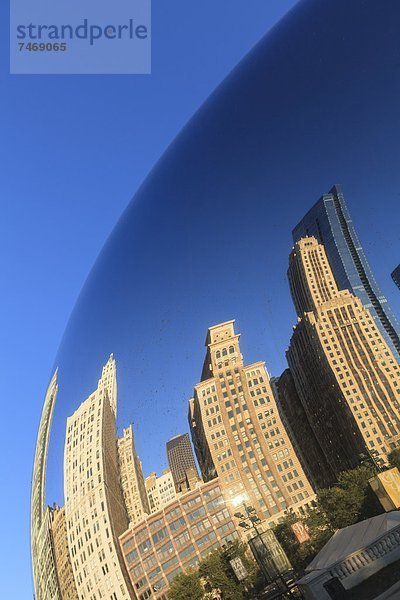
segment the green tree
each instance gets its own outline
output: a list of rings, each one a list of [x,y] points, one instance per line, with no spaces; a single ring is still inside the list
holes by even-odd
[[[302,571],[333,535],[336,530],[350,525],[362,520],[379,514],[382,510],[367,481],[375,474],[375,467],[368,465],[364,465],[357,468],[343,472],[339,475],[337,484],[332,487],[319,490],[316,501],[303,518],[293,513],[289,513],[286,517],[274,530],[275,534],[282,545],[291,563],[296,570]],[[302,520],[308,530],[311,539],[299,545],[291,527],[297,520]]]
[[[283,521],[274,528],[274,532],[286,553],[295,571],[301,573],[335,532],[327,522],[326,516],[318,503],[314,503],[314,506],[302,517],[293,512],[289,512]],[[293,531],[292,526],[299,521],[303,522],[311,538],[303,543],[299,542]]]
[[[400,471],[400,448],[396,448],[390,452],[388,456],[389,463],[391,467],[397,467]]]
[[[204,597],[204,591],[198,571],[192,570],[177,575],[172,581],[168,595],[169,600],[202,600]]]
[[[378,507],[376,499],[369,485],[368,480],[376,474],[374,468],[367,466],[361,466],[354,469],[342,472],[338,477],[338,484],[334,487],[320,490],[317,495],[317,501],[321,511],[325,516],[327,526],[334,530],[348,526],[366,518],[374,516],[383,510]]]
[[[256,566],[253,560],[249,559],[246,552],[248,547],[239,542],[235,542],[224,550],[219,548],[214,550],[202,560],[199,566],[199,574],[207,583],[209,588],[219,590],[223,600],[244,600],[247,596],[247,589],[253,586],[256,576]],[[230,564],[230,559],[236,557],[240,557],[249,575],[244,582],[238,582]]]

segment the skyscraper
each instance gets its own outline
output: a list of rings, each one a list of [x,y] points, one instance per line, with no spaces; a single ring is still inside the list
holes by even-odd
[[[392,273],[391,275],[393,280],[395,283],[399,288],[400,290],[400,263]]]
[[[168,462],[174,481],[177,492],[187,491],[192,486],[194,481],[199,481],[198,473],[190,440],[188,433],[176,435],[166,443]]]
[[[292,374],[290,369],[286,369],[279,378],[274,378],[271,383],[275,394],[278,407],[285,427],[307,476],[315,488],[328,487],[334,483],[336,479],[335,474],[330,465],[327,461],[314,432],[308,420],[303,405],[297,392]]]
[[[65,513],[69,549],[77,592],[80,598],[112,598],[116,600],[133,597],[133,591],[126,571],[117,537],[128,528],[128,517],[124,502],[118,467],[116,427],[115,415],[116,409],[116,371],[115,360],[111,355],[96,389],[67,420],[64,460],[64,479]]]
[[[206,343],[207,350],[200,383],[195,386],[194,397],[189,403],[189,419],[192,437],[203,477],[206,482],[217,475],[228,503],[238,504],[243,498],[256,509],[259,517],[267,524],[276,522],[286,509],[301,510],[314,496],[312,488],[305,474],[282,422],[271,387],[264,361],[244,366],[239,344],[239,335],[234,332],[234,321],[229,321],[209,328]]]
[[[61,600],[55,560],[52,533],[52,510],[46,506],[46,474],[47,460],[50,432],[56,398],[58,391],[57,377],[58,373],[56,369],[48,387],[42,411],[36,445],[32,482],[31,505],[31,544],[33,575],[36,596],[36,600]]]
[[[123,437],[118,439],[118,458],[121,482],[126,509],[128,514],[129,522],[134,525],[142,520],[146,514],[150,513],[141,463],[136,453],[132,425],[123,430]]]
[[[330,267],[324,247],[313,237],[300,240],[295,246],[290,256],[288,274],[291,292],[298,316],[298,322],[294,330],[287,354],[288,361],[298,394],[309,422],[328,463],[335,473],[358,465],[361,454],[368,450],[380,454],[385,461],[387,453],[398,444],[400,437],[400,384],[399,365],[368,310],[364,308],[359,298],[345,290],[339,290]]]
[[[313,236],[325,246],[325,250],[335,279],[340,290],[347,289],[361,300],[364,307],[369,310],[379,330],[395,356],[396,360],[400,363],[400,330],[398,322],[386,299],[380,290],[369,265],[355,229],[344,199],[343,194],[339,186],[334,186],[329,193],[323,195],[301,220],[292,231],[294,244],[306,236]]]

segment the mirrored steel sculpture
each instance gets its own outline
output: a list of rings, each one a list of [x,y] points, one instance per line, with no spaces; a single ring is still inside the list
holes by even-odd
[[[31,510],[31,547],[36,600],[165,599],[172,581],[215,548],[232,546],[236,539],[256,538],[255,524],[266,532],[290,511],[300,515],[312,504],[317,487],[332,483],[340,469],[356,466],[365,452],[384,463],[400,437],[399,378],[395,349],[399,331],[395,315],[400,303],[394,293],[392,311],[379,291],[379,308],[356,298],[357,291],[339,289],[335,263],[321,245],[328,241],[326,230],[303,231],[291,256],[291,290],[286,279],[287,263],[293,242],[291,232],[317,200],[340,182],[355,222],[366,206],[376,206],[376,235],[395,235],[391,212],[399,190],[398,143],[400,136],[399,8],[396,1],[302,0],[246,57],[197,112],[148,176],[117,224],[87,279],[62,341],[43,406],[34,461]],[[389,342],[376,316],[381,309],[390,329]],[[288,357],[292,370],[286,371],[285,353],[298,318]],[[364,402],[365,432],[355,410]],[[342,260],[351,270],[358,259],[351,253]],[[325,329],[333,348],[323,344]],[[355,229],[348,218],[343,230]]]

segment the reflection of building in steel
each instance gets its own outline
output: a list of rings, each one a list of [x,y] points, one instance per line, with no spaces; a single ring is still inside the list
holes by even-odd
[[[145,514],[150,513],[141,463],[136,453],[132,425],[123,430],[123,437],[118,439],[118,456],[121,482],[124,498],[129,520],[133,525],[141,520]]]
[[[149,506],[150,512],[153,513],[165,507],[177,497],[177,495],[173,479],[170,469],[169,468],[164,470],[161,476],[159,478],[154,471],[146,478],[145,483]]]
[[[185,434],[177,435],[170,439],[166,444],[168,461],[174,481],[177,493],[187,491],[199,482],[199,478],[190,440],[189,436],[186,432]]]
[[[322,244],[310,236],[299,241],[291,253],[288,272],[291,291],[298,316],[298,322],[293,333],[287,356],[298,394],[310,424],[327,461],[335,473],[358,465],[359,454],[367,449],[382,455],[383,459],[397,445],[400,438],[400,383],[399,366],[368,310],[364,308],[360,300],[346,290],[339,291]],[[311,466],[315,474],[321,466],[317,463]],[[308,460],[313,458],[309,453]]]
[[[52,528],[54,547],[54,552],[61,596],[62,600],[79,600],[74,579],[72,567],[71,558],[69,554],[65,513],[64,507],[62,508],[55,507],[52,512]]]
[[[218,479],[201,485],[196,489],[180,495],[166,507],[146,518],[144,522],[128,529],[119,539],[128,571],[137,597],[165,599],[169,584],[179,573],[197,565],[200,560],[214,548],[220,547],[238,538],[232,518],[223,498]]]
[[[393,280],[399,289],[400,289],[400,263],[394,270],[391,274],[391,276]]]
[[[116,369],[114,359],[111,355],[97,388],[79,407],[67,421],[64,463],[65,512],[69,549],[76,586],[80,598],[128,598],[133,593],[124,565],[117,538],[128,528],[128,518],[124,503],[122,490],[119,477],[115,415],[116,409]]]
[[[98,390],[103,389],[107,390],[108,400],[114,414],[116,417],[117,407],[117,386],[116,367],[116,363],[114,359],[113,354],[111,354],[109,359],[103,367],[102,371],[102,375],[98,383]]]
[[[348,290],[360,299],[364,308],[369,310],[376,326],[397,360],[400,360],[400,331],[398,322],[390,306],[378,286],[359,240],[341,190],[340,186],[334,186],[328,194],[324,194],[320,199],[308,212],[293,230],[293,240],[295,244],[304,237],[313,236],[324,246],[336,282],[340,290]]]
[[[299,458],[308,477],[315,488],[328,487],[336,481],[335,473],[327,461],[316,436],[309,422],[303,405],[298,394],[290,368],[286,369],[279,378],[273,378],[272,384],[279,410],[284,424]]]
[[[217,474],[227,497],[233,499],[245,494],[249,502],[257,511],[259,518],[267,523],[273,523],[283,516],[286,509],[300,510],[313,499],[314,494],[284,427],[272,392],[268,373],[262,361],[245,367],[239,345],[239,336],[234,332],[234,320],[209,328],[206,342],[207,352],[204,364],[201,383],[195,386],[195,394],[189,405],[189,418],[194,445],[204,480],[209,480]]]
[[[52,378],[47,391],[42,412],[37,439],[32,480],[31,511],[31,543],[33,574],[36,597],[36,600],[57,600],[61,598],[59,588],[54,556],[54,552],[51,526],[52,518],[51,509],[45,507],[46,497],[46,470],[48,449],[53,412],[58,390],[56,370]]]

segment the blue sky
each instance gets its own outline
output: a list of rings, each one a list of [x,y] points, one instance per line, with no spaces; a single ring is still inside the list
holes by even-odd
[[[382,288],[397,308],[400,298],[389,277],[393,262],[398,260],[398,211],[399,167],[398,105],[400,93],[394,44],[398,43],[396,23],[389,12],[382,14],[373,4],[360,13],[358,4],[335,0],[324,4],[308,0],[256,47],[185,127],[138,191],[100,256],[84,289],[58,355],[60,389],[56,405],[49,456],[48,502],[62,502],[62,469],[65,420],[94,388],[102,366],[112,350],[118,365],[118,428],[135,423],[137,449],[146,473],[166,467],[165,442],[170,436],[187,430],[187,402],[200,373],[204,355],[203,342],[207,326],[236,317],[246,363],[265,359],[272,375],[280,375],[286,364],[284,355],[295,319],[285,276],[293,226],[316,199],[336,181],[341,183],[357,228]]]
[[[153,2],[153,72],[151,76],[64,76],[8,76],[8,15],[6,3],[1,3],[0,104],[1,157],[0,194],[2,205],[2,232],[1,239],[3,293],[1,314],[3,383],[3,427],[0,456],[2,479],[5,491],[1,495],[2,530],[4,555],[1,560],[3,597],[17,600],[31,597],[29,542],[28,532],[30,480],[35,438],[42,400],[55,354],[69,315],[90,268],[110,231],[136,189],[173,138],[213,89],[271,25],[296,2],[281,0],[230,1],[228,10],[226,2],[206,0],[200,3],[171,0]]]

